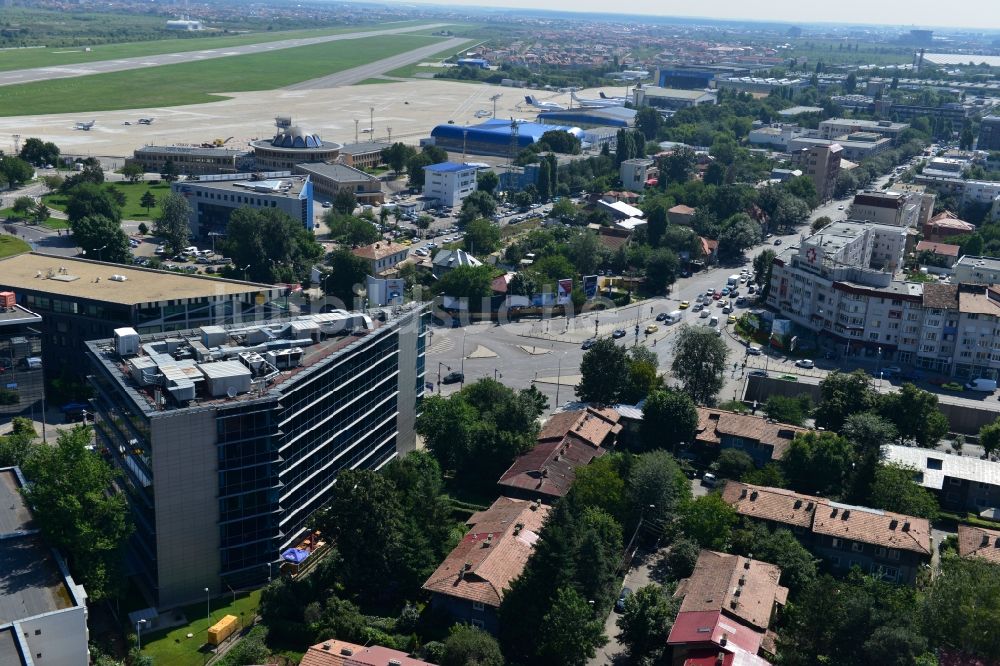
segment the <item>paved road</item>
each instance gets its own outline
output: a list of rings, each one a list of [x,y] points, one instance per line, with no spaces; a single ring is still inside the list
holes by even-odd
[[[437,28],[447,24],[439,23],[378,30],[372,30],[307,38],[301,38],[207,50],[137,57],[61,66],[15,70],[0,72],[0,86],[121,71],[258,53],[344,40],[361,39],[371,37],[391,35]],[[427,55],[443,50],[439,42]],[[393,67],[398,67],[414,61],[406,61]]]
[[[438,53],[452,48],[457,49],[469,40],[462,38],[454,38],[441,42],[436,43],[370,63],[322,77],[287,86],[285,90],[308,90],[332,88],[354,84],[369,78],[373,78],[392,70],[424,60]]]

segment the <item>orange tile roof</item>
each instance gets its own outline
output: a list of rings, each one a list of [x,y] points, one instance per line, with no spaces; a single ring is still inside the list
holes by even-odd
[[[488,510],[473,514],[467,522],[471,529],[423,585],[424,590],[498,607],[507,588],[522,572],[532,552],[549,509],[547,505],[538,505],[528,501],[499,497]]]
[[[993,530],[965,524],[958,524],[958,552],[961,557],[976,557],[985,559],[995,563],[1000,563],[1000,530]]]
[[[721,434],[759,442],[772,446],[772,459],[778,460],[782,457],[796,434],[807,432],[809,429],[769,420],[762,416],[742,414],[725,410],[698,407],[699,420],[696,437],[699,442],[710,445],[721,444]]]
[[[762,631],[767,631],[775,605],[784,605],[787,599],[788,589],[779,585],[781,569],[775,565],[739,556],[702,549],[694,570],[690,577],[681,581],[674,596],[684,596],[679,612],[721,611],[725,614],[738,619]]]
[[[911,551],[928,557],[931,553],[929,520],[888,511],[837,503],[828,499],[801,494],[782,489],[727,482],[722,497],[742,515],[796,526],[809,527],[815,533],[890,548]]]
[[[300,662],[300,666],[387,666],[392,659],[402,666],[435,666],[431,663],[410,657],[404,652],[380,646],[363,646],[348,642],[332,639],[310,647]]]
[[[370,260],[380,260],[398,253],[408,251],[407,246],[401,244],[389,242],[379,242],[368,245],[359,247],[352,250],[352,254],[359,257]]]
[[[614,409],[609,408],[587,407],[586,409],[563,412],[553,415],[543,426],[538,436],[538,441],[545,441],[553,439],[563,439],[571,437],[596,447],[602,446],[610,435],[617,435],[623,427],[619,424],[620,416]]]
[[[929,250],[935,253],[943,256],[958,257],[960,249],[958,245],[929,241],[921,241],[917,243],[915,250],[918,252]]]

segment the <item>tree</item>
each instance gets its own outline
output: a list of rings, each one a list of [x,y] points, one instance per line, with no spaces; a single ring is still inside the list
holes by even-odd
[[[160,173],[161,179],[167,182],[173,182],[178,180],[180,173],[178,168],[174,162],[169,159],[165,161]]]
[[[820,401],[815,413],[815,425],[839,433],[849,415],[871,411],[877,402],[877,397],[871,386],[871,378],[861,371],[846,373],[835,371],[826,376],[820,383]]]
[[[900,440],[912,439],[920,447],[933,447],[948,430],[948,420],[938,409],[938,397],[934,394],[920,389],[908,382],[902,385],[901,391],[883,395],[879,402],[879,413],[896,426]]]
[[[620,522],[625,519],[625,479],[627,460],[622,454],[607,454],[594,460],[589,464],[577,469],[571,488],[573,501],[584,507],[591,507],[600,509]]]
[[[789,397],[778,395],[769,396],[764,408],[768,417],[780,422],[798,426],[802,426],[812,409],[812,400],[806,393],[795,397]]]
[[[221,245],[222,251],[232,259],[234,267],[242,275],[245,266],[251,280],[270,283],[283,282],[300,282],[307,278],[314,262],[322,256],[323,249],[315,240],[312,233],[299,221],[276,209],[253,209],[245,207],[235,210],[231,215],[226,230],[226,236]]]
[[[706,169],[703,180],[708,185],[714,185],[719,186],[725,183],[726,169],[720,162],[712,162]]]
[[[656,523],[671,520],[691,496],[690,483],[673,456],[663,450],[656,450],[639,455],[634,459],[629,475],[626,495],[633,521],[637,521],[641,516]]]
[[[396,142],[389,147],[383,149],[381,155],[384,162],[392,169],[394,173],[399,174],[407,164],[416,154],[415,149],[400,142]]]
[[[12,466],[23,466],[31,453],[37,436],[31,420],[21,417],[14,417],[12,422],[13,428],[9,435],[0,437],[0,468]]]
[[[680,536],[671,543],[665,559],[668,570],[668,578],[672,581],[678,581],[688,577],[693,573],[702,548],[694,541],[684,536]]]
[[[732,529],[738,521],[737,511],[716,492],[696,498],[682,510],[679,522],[681,532],[704,548],[722,551],[728,547]]]
[[[25,462],[24,473],[31,484],[22,492],[36,522],[50,545],[59,549],[67,557],[72,572],[86,588],[90,600],[97,601],[114,597],[124,588],[125,574],[123,570],[122,549],[132,529],[127,505],[122,494],[110,491],[115,473],[109,464],[88,448],[92,440],[91,429],[81,426],[68,431],[59,431],[56,446],[38,446]]]
[[[497,204],[495,199],[487,192],[477,190],[468,195],[463,201],[461,211],[458,218],[459,224],[463,226],[476,219],[483,218],[489,219],[493,217],[495,213]]]
[[[581,380],[574,390],[580,401],[608,405],[618,403],[628,374],[628,364],[626,350],[615,343],[612,338],[599,338],[584,354],[581,363]]]
[[[58,146],[51,142],[45,142],[38,138],[34,137],[29,137],[25,142],[20,151],[18,157],[23,160],[35,166],[41,167],[58,163],[60,155],[60,150]]]
[[[815,208],[819,203],[819,197],[814,182],[810,177],[804,175],[791,178],[783,184],[786,191],[802,200],[811,208]]]
[[[151,208],[157,204],[157,200],[154,194],[148,189],[142,196],[140,200],[140,205],[147,209],[147,216],[149,213]]]
[[[933,520],[938,515],[938,501],[929,491],[914,480],[918,472],[914,469],[892,464],[879,464],[876,469],[866,505],[876,508]]]
[[[70,227],[76,244],[81,247],[85,255],[96,260],[114,263],[128,263],[132,260],[127,236],[122,230],[118,222],[99,215],[92,215],[70,222]]]
[[[336,300],[338,307],[349,309],[354,309],[356,299],[366,281],[366,277],[369,271],[369,264],[365,259],[356,256],[349,250],[345,248],[340,248],[329,254],[326,262],[330,267],[330,271],[324,274],[319,280],[326,296]]]
[[[661,293],[675,282],[679,266],[678,256],[671,250],[667,248],[658,248],[649,254],[645,267],[648,287],[655,293]]]
[[[724,341],[712,331],[704,327],[695,327],[683,325],[678,333],[672,366],[673,375],[681,381],[685,390],[697,404],[710,404],[723,385],[726,361],[729,351]]]
[[[127,164],[120,169],[122,174],[130,183],[136,183],[142,180],[144,175],[144,170],[142,166],[133,163],[131,164]]]
[[[1000,640],[995,629],[1000,613],[1000,566],[984,558],[962,558],[947,556],[942,558],[942,571],[933,581],[926,595],[922,613],[928,636],[934,644],[993,660],[1000,658]]]
[[[492,195],[493,193],[499,185],[499,177],[494,171],[488,170],[483,170],[478,173],[477,178],[477,190]]]
[[[108,219],[118,224],[121,219],[121,208],[110,192],[103,187],[94,183],[84,182],[77,185],[70,190],[66,207],[66,211],[70,224],[85,217],[100,216]]]
[[[55,174],[53,175],[47,175],[42,178],[42,180],[46,187],[50,192],[59,191],[65,180],[62,176]]]
[[[831,432],[808,431],[804,433],[798,433],[789,446],[781,462],[783,471],[791,488],[803,493],[841,496],[845,493],[854,458],[853,448],[847,440]]]
[[[774,209],[770,214],[770,221],[777,229],[789,229],[805,222],[809,217],[811,210],[806,202],[799,198],[784,192],[778,199],[777,204]]]
[[[179,253],[187,246],[190,235],[190,224],[191,208],[185,196],[172,192],[164,195],[161,200],[160,213],[154,221],[154,233],[162,238],[169,254]],[[147,190],[146,194],[152,198],[151,192]],[[145,202],[146,195],[142,198]]]
[[[469,251],[481,254],[488,254],[496,250],[500,247],[500,228],[487,220],[481,218],[472,221],[466,226],[464,239],[464,244]]]
[[[546,658],[546,663],[564,666],[581,666],[596,655],[596,649],[607,643],[607,638],[603,633],[603,622],[596,618],[587,601],[573,587],[563,587],[558,590],[553,604],[550,610],[544,617],[545,631],[539,648],[540,656]]]
[[[437,289],[446,295],[456,298],[465,298],[469,299],[486,298],[492,294],[492,284],[493,270],[488,265],[476,266],[470,266],[464,265],[450,270],[441,277],[437,284]]]
[[[660,113],[656,108],[648,106],[642,106],[636,111],[635,122],[635,126],[643,135],[646,141],[652,141],[657,139],[659,130],[662,126],[664,121]]]
[[[626,647],[633,662],[640,663],[645,659],[657,657],[663,650],[680,606],[680,598],[669,594],[662,586],[650,584],[640,588],[626,600],[624,610],[615,623],[620,631],[617,637],[618,641]]]
[[[9,156],[0,156],[0,174],[12,187],[17,187],[31,180],[34,175],[34,170],[29,163],[17,157]]]
[[[832,224],[832,219],[827,216],[821,216],[814,221],[811,226],[811,231],[816,232]]]
[[[588,230],[584,230],[571,237],[566,249],[574,268],[582,275],[592,275],[601,261],[604,251],[596,234]]]
[[[468,625],[452,625],[448,638],[444,641],[444,649],[441,661],[441,666],[504,666],[504,660],[498,643],[492,636],[481,629]]]
[[[28,215],[35,204],[35,200],[29,196],[19,196],[14,201],[12,207],[13,213],[24,216]]]
[[[375,227],[368,221],[344,214],[334,208],[324,215],[324,221],[330,232],[330,236],[343,244],[354,247],[368,245],[379,240],[381,236]]]
[[[898,435],[894,425],[882,417],[872,412],[851,414],[845,421],[841,432],[853,445],[857,456],[851,494],[851,500],[859,503],[866,502],[875,476],[876,469],[881,458],[881,447],[886,443],[896,440]]]
[[[698,423],[698,413],[694,402],[687,393],[669,390],[656,390],[647,395],[643,408],[643,419],[640,425],[640,436],[643,446],[647,450],[662,448],[676,452],[677,444],[693,442]]]
[[[796,594],[814,580],[817,574],[817,561],[795,536],[791,531],[785,528],[778,528],[772,531],[767,525],[760,522],[746,520],[740,529],[733,531],[732,552],[780,566],[782,573],[781,582]]]
[[[353,192],[346,188],[342,188],[337,190],[332,202],[332,210],[336,211],[343,215],[351,215],[357,206],[357,199]]]
[[[1000,449],[1000,417],[993,422],[985,425],[980,428],[978,435],[980,444],[984,449],[987,454],[992,455]]]
[[[627,374],[619,395],[618,401],[630,404],[636,404],[652,392],[661,388],[663,383],[658,371],[658,358],[655,352],[646,347],[637,345],[630,348],[627,353]]]
[[[549,212],[549,217],[562,221],[570,222],[575,220],[579,210],[575,204],[568,198],[562,198],[553,204]]]
[[[744,213],[740,213],[728,219],[719,235],[719,251],[720,257],[731,260],[738,258],[749,248],[759,243],[761,239],[760,225]]]
[[[685,183],[690,177],[693,172],[696,161],[694,151],[686,147],[675,150],[669,155],[660,160],[660,189],[666,189],[667,185],[673,183]]]
[[[764,299],[769,294],[773,261],[776,255],[774,251],[770,249],[765,249],[753,258],[754,281],[761,286],[761,294]]]
[[[730,448],[721,451],[716,462],[716,470],[719,477],[727,479],[740,480],[747,474],[753,470],[755,465],[752,457],[744,451]]]
[[[39,200],[32,210],[32,219],[38,224],[42,224],[49,218],[51,213],[49,208],[40,200]]]

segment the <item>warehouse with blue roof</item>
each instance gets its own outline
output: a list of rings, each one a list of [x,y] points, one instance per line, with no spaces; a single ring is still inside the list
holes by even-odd
[[[505,156],[510,153],[513,139],[512,132],[512,120],[491,119],[480,124],[466,126],[450,124],[442,124],[435,127],[430,134],[435,145],[452,152],[461,152],[475,154]],[[566,131],[583,140],[584,132],[578,127],[544,124],[522,120],[517,120],[516,152],[528,147],[541,139],[545,132],[561,130]]]

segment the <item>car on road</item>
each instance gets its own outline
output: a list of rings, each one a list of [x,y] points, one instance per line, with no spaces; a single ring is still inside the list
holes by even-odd
[[[619,328],[620,329],[615,329],[612,334],[613,339],[617,339],[625,337],[626,333],[627,332],[623,329]]]
[[[590,338],[583,341],[581,345],[581,349],[586,350],[590,349],[595,344],[596,340],[594,338]]]
[[[456,372],[451,372],[444,376],[441,383],[444,384],[450,384],[462,382],[464,381],[464,374],[461,372],[454,371]]]
[[[418,248],[414,253],[419,256],[424,257],[428,256],[428,251],[422,248]]]
[[[728,304],[723,307],[723,314],[727,314],[728,315],[732,313],[733,309],[731,305]]]
[[[768,373],[762,369],[756,369],[749,371],[748,375],[752,376],[769,377]]]
[[[658,313],[655,319],[657,321],[662,321],[666,320],[667,316],[667,313],[663,312],[659,313]]]
[[[838,210],[841,211],[843,211],[845,208],[846,207],[842,204],[838,206]]]
[[[762,354],[762,348],[756,345],[750,345],[747,349],[747,355],[753,355],[757,356]]]
[[[752,294],[756,293],[757,289],[756,285],[755,285],[750,284],[748,288],[748,294]]]
[[[728,324],[733,324],[737,322],[737,318],[734,314],[730,314],[727,320]]]
[[[776,239],[775,239],[773,243],[774,246],[778,246],[782,244],[782,239],[780,238]]]
[[[795,366],[802,368],[810,369],[816,367],[813,361],[809,359],[800,359],[795,362]]]
[[[327,201],[323,201],[321,204],[322,208],[331,208],[332,206],[331,202]]]
[[[632,595],[632,590],[627,587],[623,587],[615,604],[615,610],[620,613],[624,611],[626,602],[628,598]]]
[[[718,300],[723,297],[721,291],[715,291],[712,296],[713,300]]]
[[[702,311],[703,307],[702,303],[698,302],[693,306],[692,311],[697,312]]]
[[[658,326],[655,324],[650,324],[646,326],[645,330],[645,334],[650,334],[654,333],[658,331]]]
[[[715,288],[710,288],[706,290],[705,295],[708,296],[713,296],[716,292]]]
[[[717,336],[721,337],[722,333],[722,330],[719,326],[715,327],[714,331]]]
[[[679,306],[680,309],[686,309],[690,307],[690,301],[686,300],[682,301]]]

